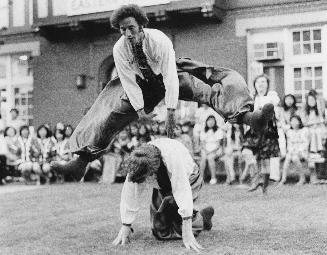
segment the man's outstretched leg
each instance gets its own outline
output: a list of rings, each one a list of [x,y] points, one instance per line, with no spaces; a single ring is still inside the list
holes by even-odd
[[[180,86],[180,93],[179,98],[188,101],[194,101],[207,104],[211,107],[227,121],[233,123],[246,124],[250,126],[254,131],[259,132],[266,128],[269,120],[274,116],[274,108],[272,104],[265,105],[263,109],[253,112],[253,100],[250,95],[246,82],[240,74],[233,70],[220,67],[213,67],[193,60],[181,58],[177,60],[177,65],[179,74]]]
[[[100,94],[95,102],[76,128],[70,139],[70,150],[80,156],[66,163],[53,162],[51,166],[53,171],[56,171],[60,173],[73,173],[77,178],[81,178],[84,175],[85,169],[88,163],[100,157],[106,150],[117,133],[121,131],[126,126],[138,118],[137,114],[131,105],[126,96],[122,87],[119,79],[115,79],[110,82]]]

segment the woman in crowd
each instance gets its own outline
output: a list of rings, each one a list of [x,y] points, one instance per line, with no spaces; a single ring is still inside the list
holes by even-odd
[[[253,147],[253,152],[256,157],[258,166],[258,172],[254,175],[252,185],[249,191],[255,191],[258,187],[262,186],[263,193],[265,193],[267,188],[269,184],[269,177],[271,171],[275,171],[279,173],[280,169],[280,154],[277,125],[276,120],[276,116],[270,121],[268,123],[268,127],[263,133],[259,134],[254,134],[251,130],[248,132],[252,132],[257,142]],[[274,91],[269,91],[270,79],[265,75],[263,74],[256,77],[254,81],[255,94],[255,98],[254,109],[257,110],[261,109],[267,104],[271,104],[276,105],[279,100],[277,93],[274,93]]]
[[[323,145],[326,138],[326,134],[323,114],[321,110],[319,110],[317,97],[317,93],[315,91],[311,91],[307,94],[305,105],[301,112],[301,118],[305,127],[308,127],[310,135],[310,139],[309,150],[310,153],[309,158],[309,168],[311,172],[311,183],[318,183],[316,171],[315,166],[315,161],[321,157],[321,153],[325,147]]]
[[[291,128],[286,132],[287,138],[287,152],[284,163],[282,175],[281,184],[285,184],[289,168],[291,163],[294,164],[299,175],[299,180],[298,184],[302,186],[305,182],[305,172],[307,169],[308,158],[309,146],[309,141],[310,137],[307,128],[304,127],[301,118],[297,115],[291,116]]]
[[[139,145],[145,144],[150,141],[151,141],[151,138],[149,129],[148,129],[146,124],[145,123],[141,123],[139,126]]]
[[[291,125],[291,117],[297,114],[298,114],[298,109],[295,96],[291,94],[289,94],[285,96],[282,102],[282,107],[280,113],[280,123],[282,128],[285,133],[290,129]]]
[[[160,123],[159,121],[159,125],[158,130],[159,128],[159,133],[158,138],[160,138],[167,137],[166,132],[166,126],[165,121],[161,121]]]
[[[135,122],[130,125],[130,129],[128,130],[130,130],[129,135],[130,133],[130,142],[129,146],[132,150],[137,147],[139,146],[139,128],[137,123]]]
[[[40,147],[38,145],[36,139],[32,137],[28,126],[22,126],[20,130],[20,135],[18,139],[22,153],[21,154],[20,165],[19,163],[18,169],[22,174],[27,184],[35,180],[37,185],[40,185],[40,180],[42,172],[39,160],[41,153]]]
[[[70,151],[68,139],[66,139],[65,134],[65,129],[56,129],[54,133],[54,136],[56,140],[55,147],[56,157],[55,155],[55,160],[63,162],[68,161],[72,158],[72,155]],[[59,182],[63,182],[64,180],[64,176],[60,174],[56,173],[53,173],[57,175],[58,176],[56,176]]]
[[[156,140],[154,139],[158,138],[159,134],[159,126],[158,122],[153,120],[151,124],[151,140]]]
[[[194,147],[192,138],[191,134],[192,135],[191,125],[190,121],[184,121],[181,125],[181,130],[182,132],[180,137],[181,141],[189,151],[193,158],[194,154]]]
[[[20,162],[21,149],[18,141],[18,137],[16,135],[16,129],[12,127],[7,127],[5,130],[4,135],[8,150],[7,149],[6,161],[7,167],[9,171],[9,176],[15,177],[19,177],[20,176],[20,172],[18,170],[18,166]]]
[[[51,136],[51,132],[47,125],[42,125],[38,127],[37,132],[37,141],[40,148],[41,148],[40,163],[43,175],[45,179],[46,183],[50,183],[50,179],[52,175],[50,171],[50,163],[54,158],[56,154],[55,151],[55,144]]]
[[[244,133],[243,125],[233,124],[229,124],[228,127],[226,137],[226,144],[224,152],[224,156],[225,168],[227,177],[226,180],[226,184],[230,185],[234,183],[235,183],[235,174],[234,163],[236,159],[239,165],[241,159],[242,141]]]
[[[207,118],[204,130],[200,133],[201,151],[200,170],[203,177],[207,162],[209,167],[211,179],[210,180],[210,184],[217,184],[216,173],[216,164],[215,160],[223,155],[223,144],[224,134],[222,130],[217,126],[216,119],[214,116],[211,115]]]

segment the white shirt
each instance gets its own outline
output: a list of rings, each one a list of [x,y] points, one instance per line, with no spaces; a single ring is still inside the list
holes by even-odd
[[[165,98],[166,107],[176,109],[178,101],[179,91],[179,83],[176,66],[175,53],[172,43],[168,37],[161,31],[154,29],[144,29],[144,33],[145,37],[143,41],[143,50],[147,58],[148,62],[154,73],[158,74],[162,74],[166,91]],[[142,91],[136,81],[135,75],[143,76],[134,60],[134,57],[132,53],[132,48],[128,40],[123,35],[116,43],[113,48],[113,55],[119,78],[132,106],[136,111],[141,109],[144,107],[144,103]]]
[[[193,200],[191,187],[189,181],[189,177],[194,171],[198,171],[195,163],[187,149],[183,144],[176,140],[165,138],[160,138],[148,143],[157,147],[161,151],[162,159],[167,169],[171,184],[173,196],[179,208],[178,213],[183,217],[188,217],[193,215]],[[140,184],[129,182],[127,175],[122,191],[120,207],[121,219],[123,223],[132,224],[135,219],[141,203],[140,197],[146,185],[149,184],[154,187],[158,188],[157,182],[148,180],[144,183]]]
[[[220,147],[220,143],[219,143],[224,137],[224,133],[222,129],[218,128],[215,133],[212,129],[209,129],[207,132],[203,131],[201,132],[200,137],[200,141],[203,142],[203,145],[206,152],[209,153],[216,151]]]

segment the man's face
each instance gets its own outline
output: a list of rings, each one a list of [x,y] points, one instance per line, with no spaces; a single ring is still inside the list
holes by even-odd
[[[140,42],[142,38],[142,28],[137,22],[134,17],[129,17],[124,19],[119,23],[120,29],[120,33],[124,36],[133,44]]]

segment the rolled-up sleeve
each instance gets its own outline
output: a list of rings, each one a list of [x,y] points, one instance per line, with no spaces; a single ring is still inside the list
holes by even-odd
[[[179,91],[179,82],[177,72],[175,54],[172,43],[168,37],[165,38],[165,39],[161,41],[161,47],[162,53],[161,51],[162,61],[162,72],[164,84],[166,89],[165,102],[167,108],[177,109],[176,108],[178,103]]]
[[[134,222],[140,207],[141,201],[140,202],[140,197],[144,189],[146,184],[145,183],[141,184],[134,183],[128,181],[128,176],[127,176],[122,190],[120,208],[121,219],[122,223],[128,224],[132,224]]]
[[[136,82],[135,72],[130,65],[127,58],[122,51],[121,46],[116,44],[113,49],[113,54],[114,60],[118,75],[120,79],[122,85],[129,99],[131,104],[135,110],[136,111],[140,110],[140,109],[144,108],[144,103],[142,91],[141,89]]]

